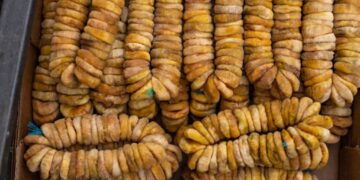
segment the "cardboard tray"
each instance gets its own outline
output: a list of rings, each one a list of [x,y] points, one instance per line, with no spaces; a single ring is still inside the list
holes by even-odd
[[[23,155],[26,149],[22,139],[27,133],[27,125],[32,116],[31,101],[31,88],[33,73],[39,52],[37,47],[39,43],[41,16],[41,0],[27,0],[25,4],[23,0],[4,0],[2,7],[3,11],[0,11],[0,80],[1,83],[0,88],[0,161],[0,175],[1,179],[7,179],[26,180],[39,179],[39,175],[29,172],[23,159]],[[355,148],[360,144],[360,132],[352,129],[360,129],[360,111],[354,111],[354,124],[344,142],[342,146],[340,144],[330,145],[330,160],[327,167],[315,172],[319,179],[333,180],[340,179],[352,180],[359,179],[360,175],[359,169],[360,167],[360,149]],[[355,97],[354,109],[360,109],[360,96]],[[180,179],[180,173],[178,173],[174,179]],[[10,10],[12,11],[5,11],[4,9]]]
[[[9,179],[12,166],[10,166],[12,159],[14,150],[13,141],[14,143],[15,130],[19,108],[18,106],[19,100],[19,93],[23,72],[26,52],[28,44],[29,30],[29,25],[31,24],[33,8],[33,0],[0,0],[0,78],[1,85],[0,86],[0,175],[1,179]]]

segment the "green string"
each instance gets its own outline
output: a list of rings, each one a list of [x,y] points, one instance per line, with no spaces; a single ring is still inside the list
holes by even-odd
[[[149,88],[146,92],[146,95],[150,97],[153,97],[154,93],[154,89],[153,88]]]

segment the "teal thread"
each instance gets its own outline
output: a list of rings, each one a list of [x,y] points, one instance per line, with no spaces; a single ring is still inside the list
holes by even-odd
[[[31,135],[43,135],[42,131],[39,126],[38,126],[34,123],[30,121],[27,126],[28,128],[28,134]]]
[[[153,97],[154,93],[154,89],[153,88],[149,88],[146,92],[146,95],[150,97]]]

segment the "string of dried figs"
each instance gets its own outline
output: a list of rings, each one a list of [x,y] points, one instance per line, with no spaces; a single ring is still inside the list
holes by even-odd
[[[302,56],[302,78],[304,83],[306,95],[319,102],[324,102],[330,98],[331,92],[333,68],[333,61],[335,46],[335,42],[336,38],[333,32],[333,23],[334,17],[332,12],[333,8],[333,0],[314,0],[310,1],[306,1],[303,8],[302,35],[304,44]]]
[[[44,19],[41,25],[42,29],[41,31],[40,46],[40,54],[38,60],[39,63],[35,69],[33,82],[32,87],[32,99],[33,119],[36,123],[41,125],[45,123],[54,121],[59,113],[59,108],[58,97],[56,89],[57,80],[50,76],[49,66],[49,62],[51,50],[51,41],[54,31],[53,25],[55,24],[55,20],[56,8],[57,0],[52,0],[50,1],[43,1],[43,7],[42,14]]]
[[[182,38],[181,40],[182,27],[183,9],[182,0],[162,0],[156,2],[155,18],[154,19],[155,24],[154,29],[154,38],[151,51],[152,80],[152,83],[154,90],[155,97],[160,101],[167,101],[175,98],[178,96],[179,92],[181,73],[182,57]]]
[[[332,77],[333,83],[332,90],[331,99],[336,105],[340,107],[344,107],[348,104],[351,104],[357,92],[357,90],[360,86],[360,81],[359,66],[357,63],[358,59],[356,58],[360,57],[360,24],[359,20],[360,14],[360,7],[359,3],[351,1],[341,0],[336,0],[333,11],[335,20],[334,23],[334,32],[336,36],[336,54],[334,68],[334,73]]]
[[[252,179],[256,180],[261,179],[278,180],[276,179],[297,180],[315,180],[319,179],[314,175],[309,172],[305,171],[298,171],[279,169],[273,168],[259,167],[255,166],[254,168],[248,168],[250,167],[243,168],[239,168],[235,170],[228,173],[219,173],[215,174],[205,173],[201,173],[194,171],[189,171],[183,176],[187,180],[217,180],[215,179],[222,180],[235,180]]]
[[[68,118],[58,120],[54,123],[48,123],[41,126],[41,129],[44,135],[29,135],[24,138],[24,143],[30,146],[24,155],[28,168],[32,172],[40,171],[41,178],[46,179],[50,177],[56,179],[60,177],[64,179],[82,178],[86,179],[97,178],[117,178],[138,177],[142,179],[146,179],[152,177],[156,179],[170,179],[173,173],[177,170],[182,157],[180,149],[177,146],[170,144],[170,138],[158,124],[145,118],[140,119],[136,116],[108,114],[103,116],[93,115],[86,115],[72,119]],[[121,141],[126,142],[120,144]]]
[[[346,135],[348,131],[348,129],[346,129],[352,125],[352,111],[351,104],[348,104],[344,107],[340,107],[336,105],[331,101],[328,101],[323,104],[321,109],[321,113],[332,117],[333,121],[333,126],[330,130],[330,131],[332,135],[331,141],[326,142],[329,143],[336,143],[340,141],[340,137]]]
[[[191,90],[191,97],[190,112],[194,118],[200,118],[215,112],[216,108],[216,104],[219,100],[219,94],[208,95],[204,94],[205,82],[208,89],[212,89],[216,88],[215,82],[209,77],[214,71],[214,48],[212,43],[214,27],[212,23],[211,8],[212,10],[211,1],[209,0],[185,0],[185,4],[183,32],[183,42],[184,68],[183,70],[190,84]],[[217,99],[207,98],[212,96],[217,97]],[[207,82],[208,78],[210,82]],[[211,93],[216,93],[217,91]]]
[[[101,81],[100,85],[96,89],[91,92],[90,96],[92,100],[93,104],[95,108],[98,113],[103,114],[113,113],[118,114],[125,113],[127,110],[127,104],[129,97],[126,91],[126,84],[124,78],[123,72],[124,52],[124,41],[126,34],[126,29],[127,9],[123,8],[121,19],[117,24],[118,30],[115,41],[113,43],[108,57],[105,61],[105,65],[103,69],[103,73],[101,77],[100,76]]]
[[[244,30],[242,16],[244,0],[234,0],[230,1],[226,0],[215,0],[214,9],[214,16],[215,30],[214,34],[216,55],[215,62],[215,70],[214,74],[210,76],[215,86],[211,86],[210,82],[208,81],[204,92],[210,97],[212,102],[218,102],[220,93],[224,98],[229,98],[234,95],[234,91],[240,84],[241,79],[244,54],[243,45],[244,44],[243,35]]]
[[[247,76],[242,76],[240,80],[240,83],[238,87],[234,89],[234,95],[228,98],[224,97],[221,98],[220,107],[221,110],[230,109],[235,109],[243,107],[248,106],[249,102],[249,83],[246,77]]]
[[[43,135],[29,135],[24,138],[24,142],[29,145],[32,144],[41,144],[59,149],[68,148],[76,144],[85,145],[96,145],[106,143],[112,143],[120,141],[138,141],[150,135],[154,135],[153,138],[158,138],[159,141],[167,141],[164,131],[156,122],[149,122],[149,120],[145,118],[140,119],[136,116],[128,116],[124,114],[117,115],[113,114],[101,115],[103,116],[95,115],[90,115],[88,114],[83,116],[79,116],[72,119],[70,118],[59,119],[54,123],[47,123],[42,125],[41,128]]]
[[[213,114],[204,118],[200,121],[196,121],[192,124],[178,131],[176,139],[177,142],[185,153],[190,153],[205,147],[206,145],[218,143],[222,140],[233,138],[237,138],[243,135],[254,132],[263,133],[271,132],[276,130],[280,130],[289,126],[293,126],[302,122],[307,122],[312,123],[313,121],[326,122],[326,127],[330,128],[332,126],[331,117],[319,115],[321,107],[320,103],[316,102],[306,97],[300,99],[293,96],[282,101],[277,100],[269,101],[263,104],[255,105],[232,110],[227,110],[221,111],[217,114]]]
[[[244,46],[245,54],[245,70],[248,78],[251,84],[254,84],[255,88],[270,89],[273,82],[277,73],[277,67],[274,63],[273,53],[272,52],[271,31],[273,27],[274,23],[274,18],[272,0],[255,1],[253,0],[245,0],[244,14],[245,42]]]
[[[180,79],[180,82],[179,93],[177,97],[172,99],[169,101],[164,101],[160,102],[161,115],[161,119],[164,126],[167,131],[171,132],[175,132],[181,127],[187,125],[188,121],[189,107],[188,82],[184,79]]]
[[[188,154],[189,156],[187,164],[189,169],[199,172],[222,173],[227,173],[240,167],[248,167],[252,168],[256,166],[271,167],[288,170],[297,170],[318,169],[323,167],[327,164],[329,156],[327,147],[324,142],[330,137],[330,133],[329,129],[332,125],[332,120],[323,118],[322,121],[318,121],[317,118],[311,118],[307,121],[302,122],[295,126],[291,126],[281,131],[277,131],[264,134],[254,133],[247,135],[243,135],[234,140],[222,141],[217,144],[197,147],[197,150]],[[180,143],[180,147],[186,154],[187,150]]]
[[[124,53],[125,60],[123,64],[125,80],[127,84],[126,90],[130,94],[129,109],[129,113],[141,117],[146,117],[151,118],[155,116],[157,112],[156,104],[154,98],[154,91],[152,83],[152,74],[150,70],[150,49],[152,45],[153,37],[154,19],[154,0],[129,0],[129,15],[127,30],[127,34],[125,40],[125,55]]]
[[[84,27],[87,18],[88,12],[88,7],[90,4],[90,0],[59,0],[56,6],[55,23],[53,27],[55,31],[51,40],[51,55],[50,59],[49,68],[51,76],[55,78],[60,79],[63,72],[66,69],[75,61],[76,52],[79,48],[80,34]]]
[[[181,71],[182,61],[182,50],[183,48],[181,35],[182,31],[183,5],[181,0],[163,0],[156,2],[156,6],[154,22],[155,22],[154,33],[155,34],[151,54],[152,75],[153,73],[152,82],[156,99],[160,101],[161,113],[161,119],[166,129],[171,132],[175,132],[180,127],[187,124],[189,111],[188,94],[188,83],[183,79]]]
[[[35,150],[35,145],[31,147],[34,152],[28,152],[25,154],[25,158],[31,171],[35,172],[40,171],[40,175],[42,179],[109,179],[171,179],[174,173],[178,168],[180,159],[178,159],[176,152],[172,151],[172,149],[166,151],[162,160],[158,159],[159,153],[149,148],[154,144],[145,144],[141,143],[137,144],[134,143],[130,145],[128,144],[121,148],[106,150],[99,150],[95,149],[85,150],[84,149],[73,151],[59,151],[45,146],[39,147]],[[41,159],[39,161],[34,159]]]
[[[274,83],[271,89],[271,93],[275,98],[279,99],[291,97],[293,93],[299,91],[300,85],[300,78],[301,62],[300,58],[303,47],[302,36],[300,30],[301,26],[302,10],[303,0],[291,1],[274,0],[273,4],[274,20],[274,25],[272,31],[272,42],[273,52],[275,64],[278,69]]]
[[[81,50],[86,52],[86,54],[92,58],[93,62],[87,59],[91,58],[82,56],[83,52],[78,52],[76,59],[76,67],[74,72],[78,80],[82,83],[94,89],[100,85],[103,74],[103,70],[106,63],[106,59],[108,58],[114,42],[118,33],[118,29],[117,24],[119,21],[124,5],[124,0],[118,0],[114,1],[108,0],[103,1],[101,0],[93,0],[91,4],[91,9],[87,23],[84,29],[84,33],[81,34]]]
[[[74,74],[75,64],[74,64],[80,44],[80,35],[87,19],[88,11],[88,6],[90,5],[90,1],[86,0],[59,0],[57,4],[54,28],[54,34],[51,43],[51,51],[49,67],[50,75],[58,80],[56,90],[59,94],[60,111],[63,116],[67,117],[71,117],[92,112],[92,106],[90,100],[88,87],[78,82]]]
[[[76,62],[76,66],[74,69],[74,73],[78,81],[83,84],[93,89],[97,88],[100,84],[103,76],[103,70],[106,63],[106,59],[110,56],[111,47],[115,40],[116,36],[118,32],[117,22],[118,22],[124,6],[124,1],[110,1],[108,0],[104,1],[96,0],[91,3],[92,8],[84,31],[81,35],[81,42],[80,40],[81,48],[77,53]],[[91,97],[94,99],[94,92]],[[78,115],[83,115],[84,111],[82,114],[75,114]],[[95,99],[99,99],[102,97],[98,97]],[[66,75],[64,72],[62,76]]]
[[[334,15],[334,31],[336,38],[336,52],[334,68],[334,73],[331,78],[333,82],[332,87],[331,99],[327,103],[328,105],[322,110],[324,114],[331,115],[334,120],[334,127],[330,129],[333,135],[337,136],[337,140],[334,143],[339,141],[341,136],[347,135],[347,128],[352,125],[351,107],[354,97],[357,93],[357,88],[360,87],[359,74],[358,75],[359,67],[357,63],[357,60],[360,56],[360,21],[356,21],[360,16],[360,5],[356,2],[344,0],[336,0],[333,11]]]

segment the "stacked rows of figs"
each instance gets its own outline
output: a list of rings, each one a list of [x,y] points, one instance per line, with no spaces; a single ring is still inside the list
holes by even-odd
[[[35,124],[23,140],[29,147],[23,156],[30,172],[40,172],[41,179],[170,179],[180,169],[184,179],[318,179],[309,170],[317,170],[327,165],[330,153],[326,144],[337,143],[347,132],[352,123],[352,106],[360,81],[360,4],[355,0],[43,0],[39,56],[32,83],[32,119]],[[183,163],[187,167],[179,168]]]

